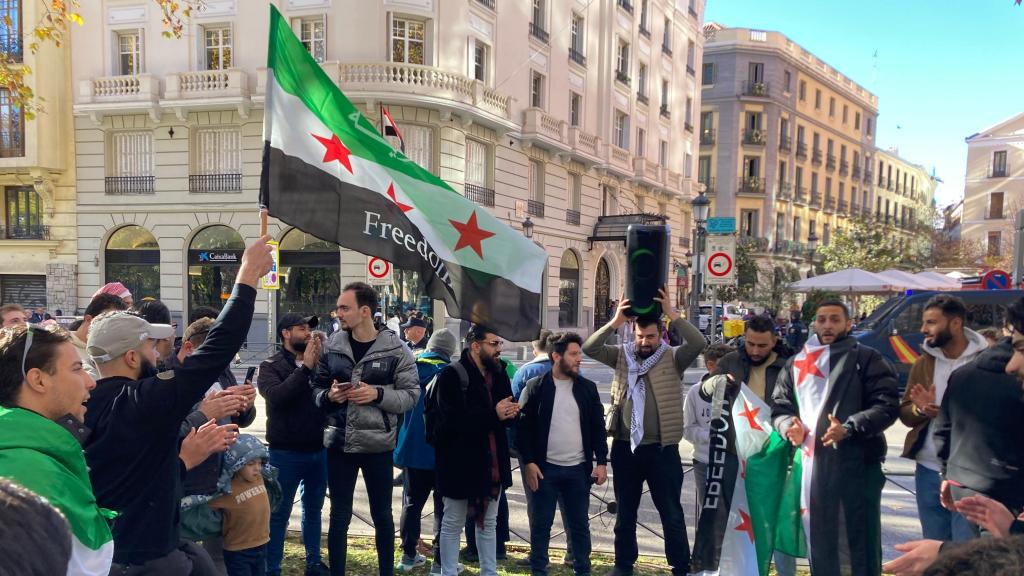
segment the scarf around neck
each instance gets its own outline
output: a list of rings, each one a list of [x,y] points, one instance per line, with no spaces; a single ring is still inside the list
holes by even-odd
[[[630,430],[630,437],[631,451],[635,451],[644,436],[643,419],[645,410],[646,390],[645,382],[641,377],[648,373],[671,347],[663,341],[659,340],[659,347],[646,359],[639,361],[636,355],[636,342],[629,342],[624,345],[624,350],[627,366],[628,395],[632,403]]]

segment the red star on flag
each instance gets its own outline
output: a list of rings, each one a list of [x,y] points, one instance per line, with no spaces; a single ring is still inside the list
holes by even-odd
[[[808,435],[808,439],[805,439],[805,443],[802,445],[801,450],[808,458],[813,458],[814,446],[814,439]]]
[[[824,375],[817,366],[817,360],[823,354],[827,348],[823,347],[815,351],[807,351],[802,359],[798,359],[794,361],[793,365],[796,374],[795,385],[799,386],[803,383],[807,376],[812,376],[824,377]]]
[[[350,159],[351,152],[341,141],[336,134],[329,139],[315,134],[311,135],[320,142],[325,148],[325,153],[323,159],[324,164],[336,160],[340,163],[352,174],[354,174]]]
[[[449,219],[450,224],[459,232],[460,236],[458,241],[453,250],[457,251],[467,246],[473,249],[480,258],[483,259],[482,248],[482,241],[490,237],[495,236],[495,233],[479,228],[477,221],[477,217],[475,209],[467,221],[464,223]]]
[[[390,183],[387,192],[388,197],[400,208],[403,213],[412,210],[413,206],[402,203],[398,201],[394,188],[394,184]]]
[[[747,468],[747,460],[740,460],[741,466],[741,470],[740,475],[741,479],[745,479]]]
[[[744,397],[743,402],[745,410],[739,414],[748,420],[749,428],[753,430],[764,431],[763,429],[756,419],[756,418],[761,408],[755,408],[750,405]]]
[[[738,531],[748,532],[747,533],[752,545],[754,542],[754,537],[753,526],[749,515],[741,509],[738,510],[741,517],[741,524],[734,528]]]

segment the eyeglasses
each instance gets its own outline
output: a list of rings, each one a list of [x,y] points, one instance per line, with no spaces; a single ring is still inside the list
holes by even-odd
[[[502,340],[494,340],[492,341],[482,341],[482,343],[487,344],[491,346],[500,348],[503,347],[504,343]]]

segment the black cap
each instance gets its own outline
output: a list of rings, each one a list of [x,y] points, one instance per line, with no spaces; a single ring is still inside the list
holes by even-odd
[[[402,324],[401,327],[404,330],[413,327],[419,327],[426,328],[427,326],[423,319],[413,316],[408,319],[406,323]]]
[[[280,335],[281,330],[288,329],[298,325],[305,324],[311,329],[317,328],[318,322],[318,317],[314,315],[312,316],[304,317],[297,313],[292,312],[286,314],[279,319],[277,326],[277,333]]]

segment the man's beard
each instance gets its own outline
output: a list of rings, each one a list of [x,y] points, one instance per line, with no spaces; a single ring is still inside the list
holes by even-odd
[[[834,334],[833,339],[833,343],[837,342],[844,338],[848,336],[849,333],[846,331],[839,331]]]
[[[649,357],[655,353],[656,347],[652,345],[638,344],[636,350],[637,356],[641,359],[645,359]]]
[[[750,360],[751,365],[757,367],[762,365],[767,362],[770,357],[771,352],[762,357],[757,358],[749,354],[747,355]]]
[[[292,348],[297,354],[301,354],[305,352],[307,345],[306,339],[296,338],[292,337],[289,342]]]
[[[158,372],[156,366],[147,358],[142,358],[140,369],[139,380],[143,380],[155,376]]]
[[[560,373],[565,376],[572,377],[576,377],[578,374],[578,370],[574,363],[568,361],[564,359],[560,359],[558,366]]]
[[[494,356],[486,354],[480,354],[480,360],[489,373],[494,374],[500,373],[503,368],[497,356]]]
[[[952,340],[953,337],[947,326],[947,328],[935,335],[928,343],[928,345],[934,348],[942,348]]]

